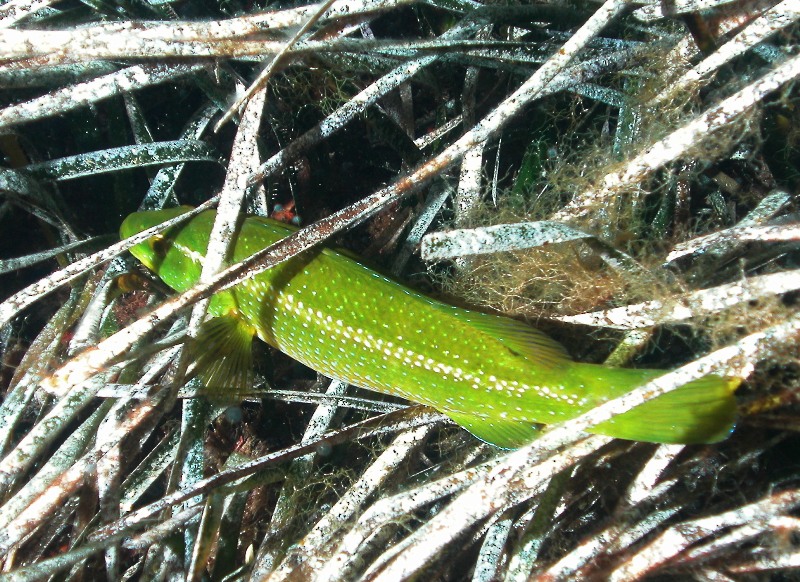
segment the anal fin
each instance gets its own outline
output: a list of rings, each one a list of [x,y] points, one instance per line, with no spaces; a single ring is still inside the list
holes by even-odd
[[[538,435],[543,425],[524,421],[520,421],[497,418],[484,418],[477,415],[466,413],[456,413],[443,410],[452,420],[481,440],[495,446],[506,449],[515,449],[534,440]]]

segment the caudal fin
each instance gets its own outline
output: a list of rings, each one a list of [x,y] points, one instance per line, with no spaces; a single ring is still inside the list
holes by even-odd
[[[661,443],[688,444],[713,443],[725,439],[733,429],[736,416],[736,401],[733,394],[740,383],[739,379],[711,375],[691,382],[671,392],[639,406],[628,412],[592,428],[590,432],[625,439]]]

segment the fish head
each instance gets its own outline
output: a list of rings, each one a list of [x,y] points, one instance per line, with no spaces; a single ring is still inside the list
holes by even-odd
[[[174,208],[160,210],[136,212],[127,216],[120,227],[120,238],[127,238],[147,229],[192,210],[191,206],[182,206]],[[171,233],[169,230],[158,234],[137,245],[133,246],[129,251],[143,264],[154,273],[159,273],[163,261],[168,249]],[[177,230],[183,226],[176,226]]]

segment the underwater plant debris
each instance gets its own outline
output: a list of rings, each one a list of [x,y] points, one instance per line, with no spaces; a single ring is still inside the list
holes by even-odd
[[[334,1],[315,4],[192,1],[63,3],[14,0],[0,5],[0,512],[0,565],[3,579],[210,580],[497,580],[792,579],[799,564],[800,442],[798,341],[800,136],[800,10],[794,0],[537,3]],[[276,264],[289,269],[319,252],[324,244],[444,303],[514,319],[548,333],[579,363],[665,371],[622,395],[601,387],[598,404],[527,437],[512,451],[483,442],[439,412],[408,400],[333,381],[264,344],[214,378],[236,390],[212,391],[198,377],[219,346],[202,343],[209,303]],[[740,379],[735,428],[714,444],[656,444],[590,434],[592,427],[710,374]],[[208,251],[186,253],[198,267],[198,283],[176,294],[126,252],[146,239],[163,246],[192,216],[214,208]],[[245,215],[283,216],[301,229],[240,263],[232,255]],[[197,212],[118,243],[114,240],[126,215],[181,205],[197,207]],[[345,297],[358,286],[332,277],[325,292]],[[327,351],[348,348],[323,337]],[[408,308],[396,299],[386,309]]]

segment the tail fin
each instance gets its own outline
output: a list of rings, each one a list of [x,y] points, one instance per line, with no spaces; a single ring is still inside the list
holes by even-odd
[[[637,407],[630,411],[592,428],[589,432],[625,439],[661,443],[689,444],[712,443],[725,439],[733,429],[736,415],[736,401],[733,394],[740,383],[739,379],[711,375],[691,382],[673,391]]]

